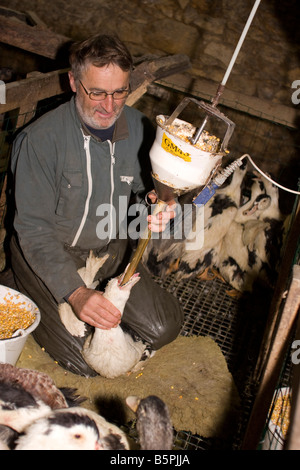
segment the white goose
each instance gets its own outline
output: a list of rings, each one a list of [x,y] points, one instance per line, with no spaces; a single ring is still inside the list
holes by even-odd
[[[114,378],[132,370],[137,370],[150,355],[146,344],[141,340],[136,340],[119,325],[115,328],[108,330],[103,330],[98,328],[90,335],[86,339],[82,352],[83,357],[89,366],[95,370],[98,374],[108,378]],[[125,285],[121,286],[122,276],[114,278],[109,281],[103,294],[103,296],[109,300],[123,313],[125,305],[130,295],[131,289],[140,279],[139,274],[135,273]],[[85,323],[81,321],[77,318],[69,304],[65,303],[59,306],[59,311],[61,319],[65,326],[72,335],[77,336],[84,336],[85,332]],[[98,282],[94,280],[96,274],[108,257],[98,258],[91,251],[86,262],[86,266],[82,268],[78,271],[86,285],[91,288],[95,288]]]
[[[148,354],[147,345],[141,340],[136,340],[128,333],[124,331],[120,325],[109,330],[104,330],[99,328],[95,328],[94,332],[88,337],[83,347],[82,354],[87,364],[103,377],[110,378],[114,378],[133,370],[138,370],[146,358],[151,356]],[[108,299],[123,313],[125,305],[129,297],[131,289],[141,279],[136,272],[125,285],[121,286],[122,277],[111,279],[108,284],[103,295]]]

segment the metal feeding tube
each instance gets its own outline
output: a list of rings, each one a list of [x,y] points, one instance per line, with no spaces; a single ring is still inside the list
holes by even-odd
[[[140,239],[136,250],[133,255],[124,275],[122,282],[119,284],[122,286],[126,284],[130,279],[135,272],[143,254],[151,237],[151,231],[148,227],[143,234]],[[151,215],[156,215],[164,210],[167,205],[164,201],[158,200],[153,211]]]

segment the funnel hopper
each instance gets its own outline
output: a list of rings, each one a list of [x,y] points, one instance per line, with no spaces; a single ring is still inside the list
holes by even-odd
[[[173,187],[165,183],[164,183],[158,179],[152,174],[152,177],[156,194],[157,194],[159,200],[164,202],[168,204],[170,202],[185,192],[186,191],[177,188],[173,188]]]
[[[166,126],[167,116],[159,115],[156,120],[158,125],[155,140],[150,151],[150,157],[152,169],[152,176],[159,198],[164,201],[167,201],[171,194],[178,196],[206,184],[215,168],[220,165],[222,161],[223,153],[218,153],[219,141],[215,136],[211,136],[206,133],[201,136],[201,140],[196,145],[192,145],[189,139],[193,136],[196,128],[189,123],[176,118],[171,125]]]

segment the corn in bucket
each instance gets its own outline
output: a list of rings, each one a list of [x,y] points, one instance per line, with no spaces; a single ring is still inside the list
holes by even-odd
[[[15,290],[4,286],[0,286],[0,362],[7,363],[15,365],[22,351],[29,334],[36,329],[40,321],[40,312],[34,302],[22,294]]]

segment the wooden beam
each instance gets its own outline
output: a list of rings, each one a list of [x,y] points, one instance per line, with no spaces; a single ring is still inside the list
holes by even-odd
[[[6,84],[6,104],[0,105],[0,112],[4,113],[8,111],[21,108],[25,109],[29,104],[29,107],[34,106],[39,101],[65,92],[70,91],[68,80],[68,69],[62,69],[62,70],[45,73],[36,73],[28,78]]]
[[[126,104],[132,105],[146,92],[149,85],[154,81],[184,70],[190,68],[191,64],[188,56],[180,54],[174,54],[176,55],[161,57],[157,57],[145,60],[136,66],[132,74],[131,83],[131,87],[133,92],[128,98]]]
[[[278,382],[284,359],[291,338],[291,334],[295,325],[300,304],[300,266],[294,265],[292,278],[280,321],[279,325],[274,336],[270,352],[263,375],[252,410],[245,435],[242,450],[256,450],[267,418],[270,405]]]
[[[55,33],[49,30],[40,25],[32,26],[10,17],[1,16],[0,42],[34,53],[53,60],[57,59],[60,50],[67,48],[71,41],[68,37]]]
[[[292,386],[290,418],[290,422],[288,430],[288,433],[285,445],[285,450],[300,450],[300,365],[298,362],[298,347],[292,352],[296,352],[296,360],[292,361]],[[300,318],[298,314],[298,323],[296,333],[294,340],[299,341],[300,339]]]
[[[262,100],[256,97],[236,92],[226,87],[220,99],[219,104],[251,115],[257,117],[293,128],[299,128],[300,114],[300,109],[291,102],[291,106],[287,106],[269,101]],[[211,80],[198,78],[193,76],[188,73],[181,73],[170,76],[166,79],[157,80],[157,84],[176,90],[193,95],[202,99],[211,100],[215,95],[218,87],[218,83]]]

